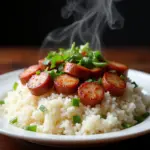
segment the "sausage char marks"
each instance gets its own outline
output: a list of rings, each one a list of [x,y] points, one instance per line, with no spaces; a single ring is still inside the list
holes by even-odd
[[[32,76],[33,75],[37,73],[35,72],[41,69],[39,65],[33,65],[29,67],[22,72],[19,76],[20,80],[22,84],[26,84]]]
[[[109,72],[106,72],[103,77],[102,79],[102,83],[105,90],[105,91],[109,91],[111,95],[116,96],[122,96],[124,93],[126,86],[126,82],[120,78],[117,74]]]
[[[104,96],[104,90],[102,86],[95,82],[85,82],[79,86],[78,91],[78,95],[82,103],[85,105],[95,106],[95,105],[100,103],[103,100]]]
[[[53,86],[53,82],[49,74],[45,72],[42,72],[38,75],[36,75],[36,74],[31,77],[27,84],[27,86],[33,95],[38,96],[42,95],[48,92],[51,87]]]
[[[78,85],[79,83],[79,79],[76,78],[66,74],[65,74],[58,76],[54,81],[54,86],[56,90],[58,93],[62,93],[67,95],[75,93],[77,90]]]
[[[73,63],[71,63],[67,62],[64,67],[64,72],[70,75],[77,77],[77,78],[86,80],[87,79],[90,77],[91,73],[90,69],[87,68],[77,64]]]

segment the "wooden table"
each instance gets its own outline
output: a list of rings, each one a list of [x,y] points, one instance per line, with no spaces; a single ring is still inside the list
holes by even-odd
[[[45,52],[41,52],[38,48],[0,48],[0,74],[1,74],[14,70],[26,67],[32,64],[35,64],[40,57],[41,54],[45,54]],[[146,48],[140,47],[142,48],[119,48],[103,49],[102,53],[103,53],[106,58],[110,60],[115,60],[126,64],[131,68],[136,69],[150,73],[150,48]],[[55,149],[67,149],[65,148],[58,148],[42,146],[34,144],[32,144],[22,140],[14,139],[8,137],[3,135],[0,135],[0,150],[24,150],[28,149],[29,150],[33,150],[34,149],[39,150],[44,149],[42,150]],[[118,143],[114,143],[106,145],[101,148],[105,149],[127,149],[130,147],[129,146],[142,148],[150,146],[149,145],[150,134],[132,139],[126,140]],[[97,148],[100,147],[96,145]],[[87,148],[83,148],[81,149],[85,149]]]

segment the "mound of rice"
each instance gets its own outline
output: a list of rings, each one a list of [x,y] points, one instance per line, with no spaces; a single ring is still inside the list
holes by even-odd
[[[94,107],[85,106],[80,102],[79,107],[73,106],[71,100],[73,97],[77,97],[76,95],[72,96],[66,96],[61,94],[57,94],[53,92],[51,92],[47,95],[36,97],[31,94],[27,87],[19,83],[17,90],[8,92],[8,96],[5,99],[5,104],[1,107],[4,107],[4,111],[8,120],[8,121],[16,117],[17,117],[17,123],[15,124],[17,127],[24,128],[29,125],[37,125],[37,132],[53,134],[70,135],[79,135],[96,134],[121,130],[123,129],[122,123],[128,123],[134,125],[138,122],[134,118],[143,114],[148,111],[150,104],[150,97],[143,95],[141,91],[142,91],[140,87],[134,88],[133,84],[127,82],[127,87],[124,96],[119,98],[113,97],[107,92],[105,93],[105,97],[101,104],[97,105]],[[80,116],[82,122],[74,124],[72,118],[76,115]],[[42,112],[39,108],[42,104],[45,106],[47,110],[46,112]]]

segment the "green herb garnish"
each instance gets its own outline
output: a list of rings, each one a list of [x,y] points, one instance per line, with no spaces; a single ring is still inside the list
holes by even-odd
[[[42,112],[46,112],[47,110],[47,108],[43,105],[42,104],[39,108]]]
[[[32,131],[32,132],[36,132],[37,128],[37,126],[35,125],[30,125],[26,127],[25,126],[25,130]]]
[[[80,99],[78,98],[72,98],[72,104],[73,106],[77,106],[78,108],[80,101]]]
[[[17,88],[18,87],[18,83],[16,81],[13,86],[13,88],[14,92]]]
[[[124,129],[132,127],[133,125],[129,123],[123,123],[122,126]]]
[[[97,84],[102,84],[102,78],[99,78],[97,82],[99,83]]]
[[[109,64],[106,62],[93,62],[93,65],[96,67],[105,67]]]
[[[127,78],[123,75],[120,75],[120,77],[123,81],[124,80]]]
[[[53,80],[58,76],[64,74],[64,72],[59,72],[55,70],[51,70],[49,71],[45,71],[48,72]]]
[[[6,104],[5,103],[5,101],[4,100],[0,100],[0,105]]]
[[[139,86],[135,83],[137,82],[132,82],[130,83],[134,85],[134,88],[137,88]]]
[[[89,78],[91,79],[86,80],[86,82],[95,82],[96,80],[97,79],[93,79]]]
[[[144,121],[150,114],[149,112],[144,113],[143,115],[139,116],[135,116],[134,119],[138,122],[136,123],[140,123]]]
[[[11,123],[9,124],[14,124],[18,122],[18,120],[16,116],[15,118],[14,118],[9,121]]]
[[[36,75],[40,75],[41,71],[39,69],[37,72],[36,70]]]
[[[74,124],[79,123],[81,123],[81,119],[80,116],[76,115],[77,116],[73,116],[73,122]]]

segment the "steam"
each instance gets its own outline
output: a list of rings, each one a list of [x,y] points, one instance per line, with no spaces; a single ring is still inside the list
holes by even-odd
[[[67,4],[62,9],[61,14],[63,18],[67,19],[72,16],[74,17],[75,21],[75,22],[68,26],[64,28],[60,28],[53,31],[48,34],[43,43],[41,48],[53,48],[64,47],[68,47],[74,42],[76,42],[77,46],[79,44],[84,44],[89,41],[91,47],[95,49],[100,49],[101,47],[101,36],[105,26],[107,25],[112,29],[118,29],[123,27],[124,20],[120,14],[118,12],[115,6],[115,2],[121,1],[119,0],[67,0]]]

